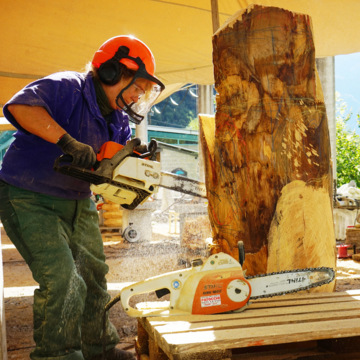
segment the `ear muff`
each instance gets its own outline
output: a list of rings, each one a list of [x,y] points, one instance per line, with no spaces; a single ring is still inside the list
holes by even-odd
[[[109,85],[113,85],[117,84],[120,80],[121,76],[121,71],[119,63],[119,61],[114,58],[112,58],[101,64],[98,70],[98,75],[100,79],[104,84]]]

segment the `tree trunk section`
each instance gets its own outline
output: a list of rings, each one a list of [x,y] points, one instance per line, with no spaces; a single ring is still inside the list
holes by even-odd
[[[201,116],[200,123],[201,144],[204,154],[206,183],[208,191],[209,214],[213,232],[213,253],[223,251],[237,258],[237,241],[244,241],[246,253],[245,267],[247,275],[301,268],[323,266],[335,267],[335,242],[332,209],[332,175],[329,134],[325,107],[320,81],[316,71],[315,54],[310,17],[277,8],[254,5],[231,17],[213,37],[213,54],[217,109],[215,117]],[[333,290],[334,283],[316,289],[324,292]]]

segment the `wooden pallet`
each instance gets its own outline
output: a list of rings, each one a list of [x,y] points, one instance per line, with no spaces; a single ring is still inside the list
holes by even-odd
[[[360,359],[360,290],[350,290],[346,292],[298,294],[254,301],[244,312],[218,315],[157,317],[139,318],[138,338],[136,347],[141,359],[160,360],[177,360],[204,359],[209,360],[232,359],[265,359],[269,360],[282,359]]]

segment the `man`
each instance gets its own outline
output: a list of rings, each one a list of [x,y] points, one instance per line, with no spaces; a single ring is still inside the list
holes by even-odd
[[[0,216],[6,232],[31,269],[34,278],[41,286],[34,292],[34,338],[36,346],[30,357],[34,359],[60,359],[64,360],[101,359],[102,345],[102,318],[105,306],[110,300],[105,279],[108,269],[105,259],[96,208],[90,197],[89,183],[53,171],[53,163],[62,154],[72,155],[72,164],[89,169],[96,161],[96,153],[105,141],[114,141],[124,145],[131,137],[128,114],[133,122],[139,124],[165,86],[154,76],[155,60],[149,48],[139,40],[128,36],[117,36],[106,41],[94,55],[90,70],[85,74],[70,72],[57,73],[31,83],[13,97],[3,108],[4,116],[19,130],[14,134],[15,139],[5,155],[0,173]],[[119,340],[115,327],[107,320],[106,342],[107,346],[106,359],[133,359],[133,354],[114,348]]]

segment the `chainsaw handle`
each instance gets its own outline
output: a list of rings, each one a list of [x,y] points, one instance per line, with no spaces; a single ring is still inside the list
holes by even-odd
[[[64,154],[66,155],[62,155],[55,160],[54,165],[54,169],[58,169],[59,168],[61,163],[72,163],[73,159],[73,156],[68,154]]]
[[[147,158],[151,159],[152,157],[155,153],[157,149],[157,141],[155,139],[151,139],[150,143],[148,145],[148,152],[144,153],[139,156],[139,158],[144,159],[142,158]]]
[[[133,138],[119,151],[110,159],[103,159],[100,163],[96,170],[96,174],[97,173],[100,175],[110,179],[112,178],[112,174],[115,168],[127,157],[133,154],[134,150],[135,147],[141,144],[141,140],[138,138]]]
[[[138,138],[133,138],[119,151],[110,159],[104,159],[99,163],[98,161],[94,166],[94,170],[96,170],[92,172],[104,178],[111,179],[113,171],[120,163],[122,161],[127,157],[133,154],[135,147],[141,144],[141,140]],[[54,163],[54,170],[57,171],[61,168],[60,164],[66,162],[71,164],[73,160],[73,156],[66,154],[57,158]],[[77,168],[76,166],[73,168]]]

